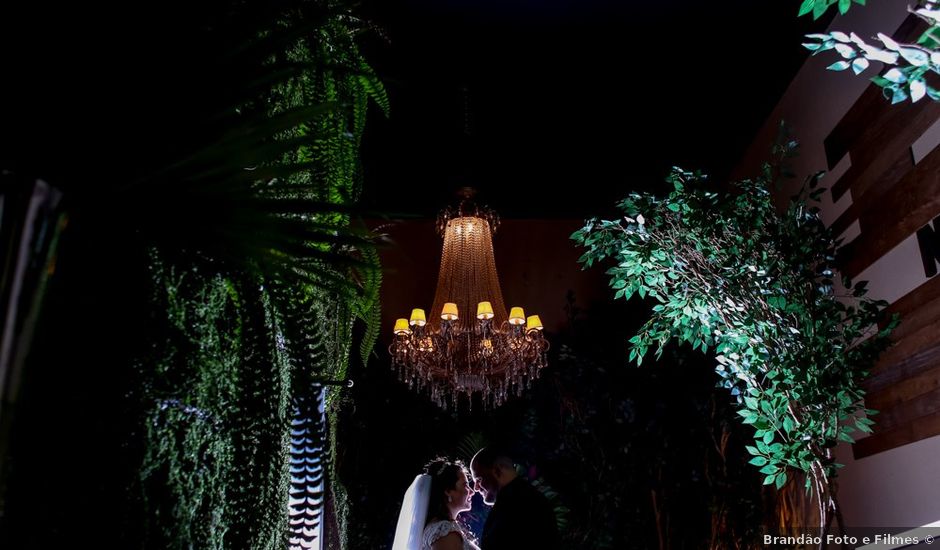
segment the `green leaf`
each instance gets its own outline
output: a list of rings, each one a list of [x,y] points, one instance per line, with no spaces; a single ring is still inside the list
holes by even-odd
[[[773,417],[773,410],[772,405],[769,401],[765,400],[760,402],[760,408],[764,414],[769,417]]]
[[[918,48],[900,47],[897,52],[914,67],[921,67],[930,64],[930,57],[928,53]]]
[[[805,15],[813,10],[816,0],[804,0],[800,6],[798,13],[798,17]]]
[[[907,92],[903,88],[899,86],[893,90],[891,101],[892,104],[895,104],[903,102],[909,97]]]
[[[763,485],[769,485],[774,483],[776,476],[776,474],[773,474],[766,476],[763,482]]]
[[[923,98],[926,93],[926,82],[922,78],[918,78],[910,81],[909,86],[911,98],[912,102],[916,102]]]
[[[852,62],[852,67],[853,71],[856,75],[860,74],[869,67],[869,62],[866,58],[862,57],[856,57]]]
[[[929,49],[936,49],[940,44],[940,27],[936,26],[931,26],[918,38],[917,44]]]
[[[839,0],[838,5],[839,12],[843,15],[847,13],[851,5],[851,0]]]
[[[827,0],[816,0],[816,1],[813,7],[813,19],[815,20],[822,16],[825,12],[828,7]]]
[[[908,78],[904,71],[897,68],[890,69],[882,75],[882,78],[889,82],[896,84],[900,84],[906,82]]]
[[[757,466],[762,466],[766,465],[768,461],[766,457],[760,456],[754,456],[748,463]]]
[[[777,474],[776,481],[776,487],[778,490],[781,489],[786,482],[787,480],[787,476],[786,472],[779,472],[781,473]]]

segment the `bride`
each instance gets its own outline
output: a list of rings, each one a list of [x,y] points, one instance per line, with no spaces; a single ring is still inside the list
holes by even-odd
[[[471,538],[456,521],[457,514],[471,509],[471,501],[474,491],[470,486],[466,468],[462,462],[439,458],[427,464],[423,474],[418,475],[406,492],[399,518],[392,550],[480,550]]]

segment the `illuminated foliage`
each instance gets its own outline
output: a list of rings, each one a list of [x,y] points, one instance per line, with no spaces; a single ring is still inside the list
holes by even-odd
[[[156,204],[177,203],[175,218],[144,229],[152,235],[152,352],[138,363],[146,412],[145,456],[141,476],[154,546],[164,548],[284,548],[288,541],[288,493],[308,490],[306,485],[290,488],[291,423],[319,399],[319,380],[344,380],[352,343],[352,325],[358,317],[368,326],[360,353],[366,361],[377,334],[379,269],[369,234],[353,229],[353,206],[361,188],[358,153],[369,98],[387,108],[383,88],[360,55],[354,39],[359,23],[342,2],[300,0],[266,6],[231,6],[230,18],[207,32],[221,44],[229,44],[206,70],[222,72],[229,87],[209,119],[193,123],[195,134],[205,130],[205,140],[139,185]],[[301,419],[308,433],[327,434],[318,417]],[[330,469],[327,455],[319,467]]]
[[[833,49],[842,59],[828,66],[828,70],[841,71],[851,68],[856,75],[865,71],[872,62],[881,62],[888,68],[884,73],[873,78],[873,82],[882,88],[884,94],[893,104],[909,100],[916,102],[926,96],[933,100],[940,100],[940,91],[928,82],[928,77],[940,74],[940,9],[934,0],[922,0],[910,11],[927,24],[927,28],[914,44],[900,43],[882,33],[877,34],[878,45],[867,42],[853,32],[847,33],[838,31],[806,35],[811,41],[802,45],[815,54]],[[853,2],[864,5],[864,0],[804,0],[798,15],[813,13],[814,18],[820,17],[830,6],[838,4],[840,13],[845,14]]]
[[[631,339],[630,359],[640,364],[652,347],[658,358],[669,341],[690,344],[693,350],[715,353],[715,370],[737,402],[742,423],[754,427],[754,444],[747,447],[752,463],[765,477],[764,483],[782,487],[794,472],[805,474],[805,484],[818,498],[821,524],[826,524],[838,510],[831,481],[838,467],[831,451],[839,441],[852,442],[852,431],[870,432],[871,421],[862,406],[862,383],[878,354],[886,347],[894,321],[879,329],[878,323],[885,302],[864,299],[865,284],[843,280],[844,293],[834,279],[836,242],[811,202],[823,191],[808,186],[809,195],[796,196],[782,215],[774,208],[770,191],[777,171],[768,163],[759,178],[735,183],[724,191],[712,191],[704,175],[675,168],[667,179],[673,190],[666,198],[632,193],[618,205],[625,215],[615,220],[591,220],[571,237],[587,249],[580,261],[587,267],[608,259],[616,263],[607,270],[616,298],[645,297],[653,302],[651,317]],[[796,145],[792,142],[775,150],[787,156]]]

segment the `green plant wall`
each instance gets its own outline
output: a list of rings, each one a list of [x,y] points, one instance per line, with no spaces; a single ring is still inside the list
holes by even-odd
[[[152,352],[138,363],[145,412],[145,449],[141,480],[149,527],[148,544],[158,548],[285,548],[288,536],[290,425],[297,406],[319,391],[318,382],[344,379],[351,351],[353,324],[358,317],[366,322],[367,334],[360,351],[364,360],[371,352],[378,316],[378,262],[367,233],[353,228],[353,206],[360,192],[359,147],[369,99],[387,109],[383,88],[361,56],[354,40],[359,24],[342,2],[291,2],[260,28],[245,60],[259,64],[246,86],[257,94],[245,95],[237,107],[231,147],[217,146],[204,156],[253,172],[227,222],[252,248],[234,260],[197,247],[180,252],[157,242],[149,258],[152,287]],[[225,195],[224,182],[215,192]],[[257,136],[242,142],[242,135]]]

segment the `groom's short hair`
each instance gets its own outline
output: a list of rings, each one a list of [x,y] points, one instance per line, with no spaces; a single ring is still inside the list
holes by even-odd
[[[485,468],[491,468],[497,465],[510,469],[514,469],[514,463],[505,450],[496,446],[488,446],[479,450],[474,456],[471,462]]]

